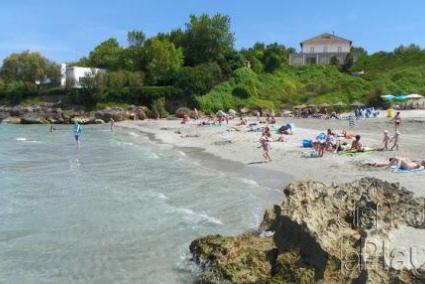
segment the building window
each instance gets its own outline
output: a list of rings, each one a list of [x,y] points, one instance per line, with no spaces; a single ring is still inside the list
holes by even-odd
[[[314,53],[314,47],[310,47],[310,52],[313,53]]]
[[[323,47],[323,52],[326,52],[324,53],[328,52],[328,47],[326,46]]]
[[[341,53],[342,51],[342,47],[340,46],[338,46],[338,52]]]

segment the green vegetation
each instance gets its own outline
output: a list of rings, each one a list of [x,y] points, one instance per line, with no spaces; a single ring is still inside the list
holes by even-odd
[[[356,101],[377,106],[383,105],[380,95],[388,93],[425,93],[425,50],[415,45],[401,46],[390,52],[380,52],[370,55],[362,48],[356,46],[341,65],[334,57],[331,66],[310,66],[294,67],[288,65],[288,55],[296,50],[277,43],[270,44],[256,43],[250,48],[239,50],[234,49],[235,36],[231,31],[230,17],[218,14],[211,16],[205,14],[198,16],[191,15],[184,29],[179,29],[147,38],[142,30],[128,31],[127,46],[123,46],[114,38],[107,39],[92,50],[89,55],[70,65],[104,68],[108,70],[106,74],[81,79],[81,88],[70,87],[63,89],[59,87],[59,66],[41,55],[27,51],[6,57],[0,70],[0,103],[12,104],[38,102],[46,98],[59,98],[66,103],[83,105],[90,109],[111,105],[144,104],[163,117],[181,107],[196,107],[202,111],[209,113],[232,108],[237,110],[244,107],[254,110],[279,110],[299,104],[317,104],[342,102],[348,104]]]

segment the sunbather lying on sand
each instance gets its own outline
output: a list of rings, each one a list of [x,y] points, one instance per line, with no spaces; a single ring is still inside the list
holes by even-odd
[[[417,162],[418,161],[413,161],[408,158],[404,158],[393,157],[389,158],[388,162],[376,163],[369,163],[368,165],[381,168],[385,168],[396,167],[397,169],[406,170],[411,170],[424,169],[425,165],[425,161]]]

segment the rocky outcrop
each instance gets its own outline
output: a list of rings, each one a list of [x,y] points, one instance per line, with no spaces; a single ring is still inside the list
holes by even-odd
[[[67,124],[77,121],[84,124],[98,124],[108,122],[112,119],[115,121],[132,120],[138,119],[142,120],[147,118],[149,111],[147,107],[141,106],[129,106],[128,109],[116,108],[110,108],[93,112],[88,112],[76,109],[71,109],[63,110],[60,104],[44,103],[44,104],[32,106],[16,106],[12,107],[0,106],[0,122],[6,123],[23,124],[42,124],[46,123]]]
[[[39,113],[26,113],[22,116],[21,121],[21,123],[24,124],[44,124],[49,123],[45,116]]]
[[[424,198],[414,198],[413,194],[397,184],[389,183],[373,178],[364,178],[351,183],[327,185],[319,182],[296,182],[289,185],[283,190],[286,198],[280,205],[266,211],[260,228],[262,232],[269,232],[273,236],[265,237],[255,234],[235,237],[210,236],[193,241],[190,247],[194,261],[204,269],[199,278],[208,283],[227,281],[234,283],[425,283],[425,272],[420,266],[413,269],[403,265],[398,261],[394,266],[394,256],[381,245],[389,242],[389,233],[405,226],[424,229]]]
[[[2,121],[2,123],[11,124],[19,124],[21,123],[21,119],[20,117],[16,117],[11,116],[4,118]]]

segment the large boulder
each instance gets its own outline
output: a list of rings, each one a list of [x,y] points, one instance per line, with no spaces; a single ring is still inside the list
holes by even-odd
[[[95,122],[95,118],[94,117],[82,116],[76,116],[72,118],[71,118],[70,122],[73,123],[77,122],[81,124],[91,124]]]
[[[10,116],[5,118],[2,121],[2,123],[11,124],[20,124],[21,122],[21,118],[19,117]]]
[[[407,249],[403,260],[405,264],[400,264],[400,254],[388,249],[392,244],[389,236],[403,228],[425,229],[424,212],[424,198],[414,198],[413,194],[399,185],[372,178],[363,178],[350,183],[329,185],[312,181],[292,183],[283,190],[286,198],[280,205],[266,211],[261,227],[263,234],[273,236],[249,235],[249,241],[240,242],[242,237],[233,237],[209,236],[193,241],[190,247],[194,261],[203,268],[200,278],[208,283],[215,281],[229,281],[233,283],[425,283],[425,271],[417,259],[409,260],[417,263],[413,266],[409,261]]]
[[[175,115],[180,118],[183,118],[184,116],[188,116],[190,117],[192,113],[192,110],[186,107],[181,107],[176,110]]]
[[[44,115],[45,114],[37,113],[27,113],[22,116],[21,124],[44,124],[48,123],[48,121]]]

